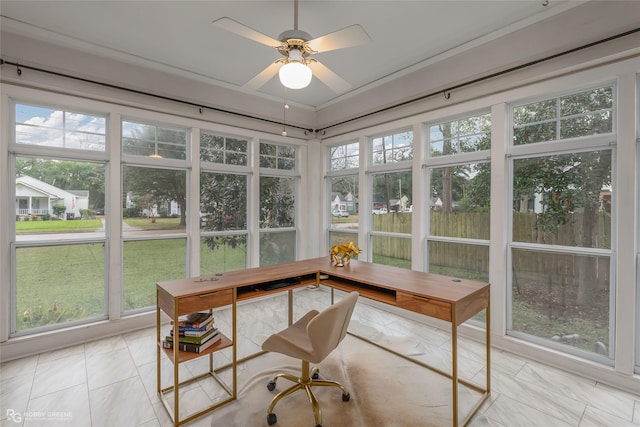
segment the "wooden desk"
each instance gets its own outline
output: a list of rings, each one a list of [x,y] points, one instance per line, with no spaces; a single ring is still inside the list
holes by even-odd
[[[343,268],[330,265],[329,256],[318,258],[224,273],[216,276],[205,276],[157,283],[157,368],[158,392],[176,427],[237,398],[236,306],[238,301],[245,300],[271,293],[289,291],[289,318],[291,323],[292,312],[291,289],[312,284],[320,284],[344,291],[358,291],[362,297],[388,304],[449,322],[452,329],[452,373],[444,372],[409,358],[411,361],[452,379],[452,426],[458,426],[458,382],[480,391],[483,395],[459,425],[465,425],[490,394],[490,284],[354,260]],[[175,345],[173,350],[161,349],[161,309],[176,322],[180,315],[222,306],[231,306],[232,316],[232,337],[224,337],[220,342],[201,353],[188,353],[179,351]],[[178,390],[182,384],[201,378],[196,378],[180,383],[178,376],[178,366],[181,362],[206,355],[210,357],[210,370],[206,375],[211,375],[227,390],[229,397],[199,412],[181,420],[179,414]],[[458,378],[457,326],[486,308],[486,388],[481,387]],[[212,355],[217,351],[232,347],[232,386],[223,383],[213,369]],[[165,351],[174,366],[174,386],[161,389],[161,351]],[[262,284],[293,280],[298,282],[283,288],[266,291],[258,289]],[[173,410],[164,395],[173,391],[174,395]],[[330,278],[320,281],[320,274],[326,274]]]

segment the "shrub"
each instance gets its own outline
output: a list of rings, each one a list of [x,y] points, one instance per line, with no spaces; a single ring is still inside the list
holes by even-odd
[[[54,214],[58,217],[62,217],[62,216],[66,211],[66,206],[62,205],[53,205],[52,207]]]

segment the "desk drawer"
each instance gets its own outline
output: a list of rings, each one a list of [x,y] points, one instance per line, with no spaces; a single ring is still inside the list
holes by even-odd
[[[228,305],[232,303],[232,289],[227,289],[225,290],[216,291],[205,294],[186,297],[179,300],[179,311],[180,315],[206,310],[212,308]]]
[[[402,292],[397,292],[396,297],[397,306],[405,309],[443,320],[448,321],[452,321],[451,310],[451,304],[445,302],[411,294]]]

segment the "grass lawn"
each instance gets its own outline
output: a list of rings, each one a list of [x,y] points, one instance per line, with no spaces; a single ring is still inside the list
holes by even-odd
[[[17,331],[55,323],[61,323],[72,320],[101,317],[105,316],[104,246],[100,244],[75,244],[58,246],[39,246],[16,249],[16,319]]]
[[[180,224],[180,218],[155,218],[155,222],[148,218],[124,218],[124,223],[130,226],[141,229],[146,230],[157,230],[180,229],[184,230],[185,226]]]
[[[91,231],[104,228],[101,219],[87,219],[85,220],[49,221],[20,221],[16,222],[16,233],[63,233]]]

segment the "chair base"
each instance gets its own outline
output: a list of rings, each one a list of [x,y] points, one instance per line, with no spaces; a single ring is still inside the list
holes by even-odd
[[[268,384],[267,387],[272,392],[275,388],[277,379],[283,378],[295,383],[294,385],[276,395],[272,400],[267,412],[267,420],[269,425],[276,424],[277,418],[273,411],[278,402],[285,397],[299,390],[305,390],[313,409],[316,427],[321,427],[322,423],[322,418],[319,404],[312,390],[313,386],[327,386],[340,388],[342,392],[342,401],[350,401],[350,394],[343,385],[335,381],[317,379],[318,369],[314,367],[310,372],[309,361],[302,361],[302,376],[300,377],[284,373],[276,375]]]

